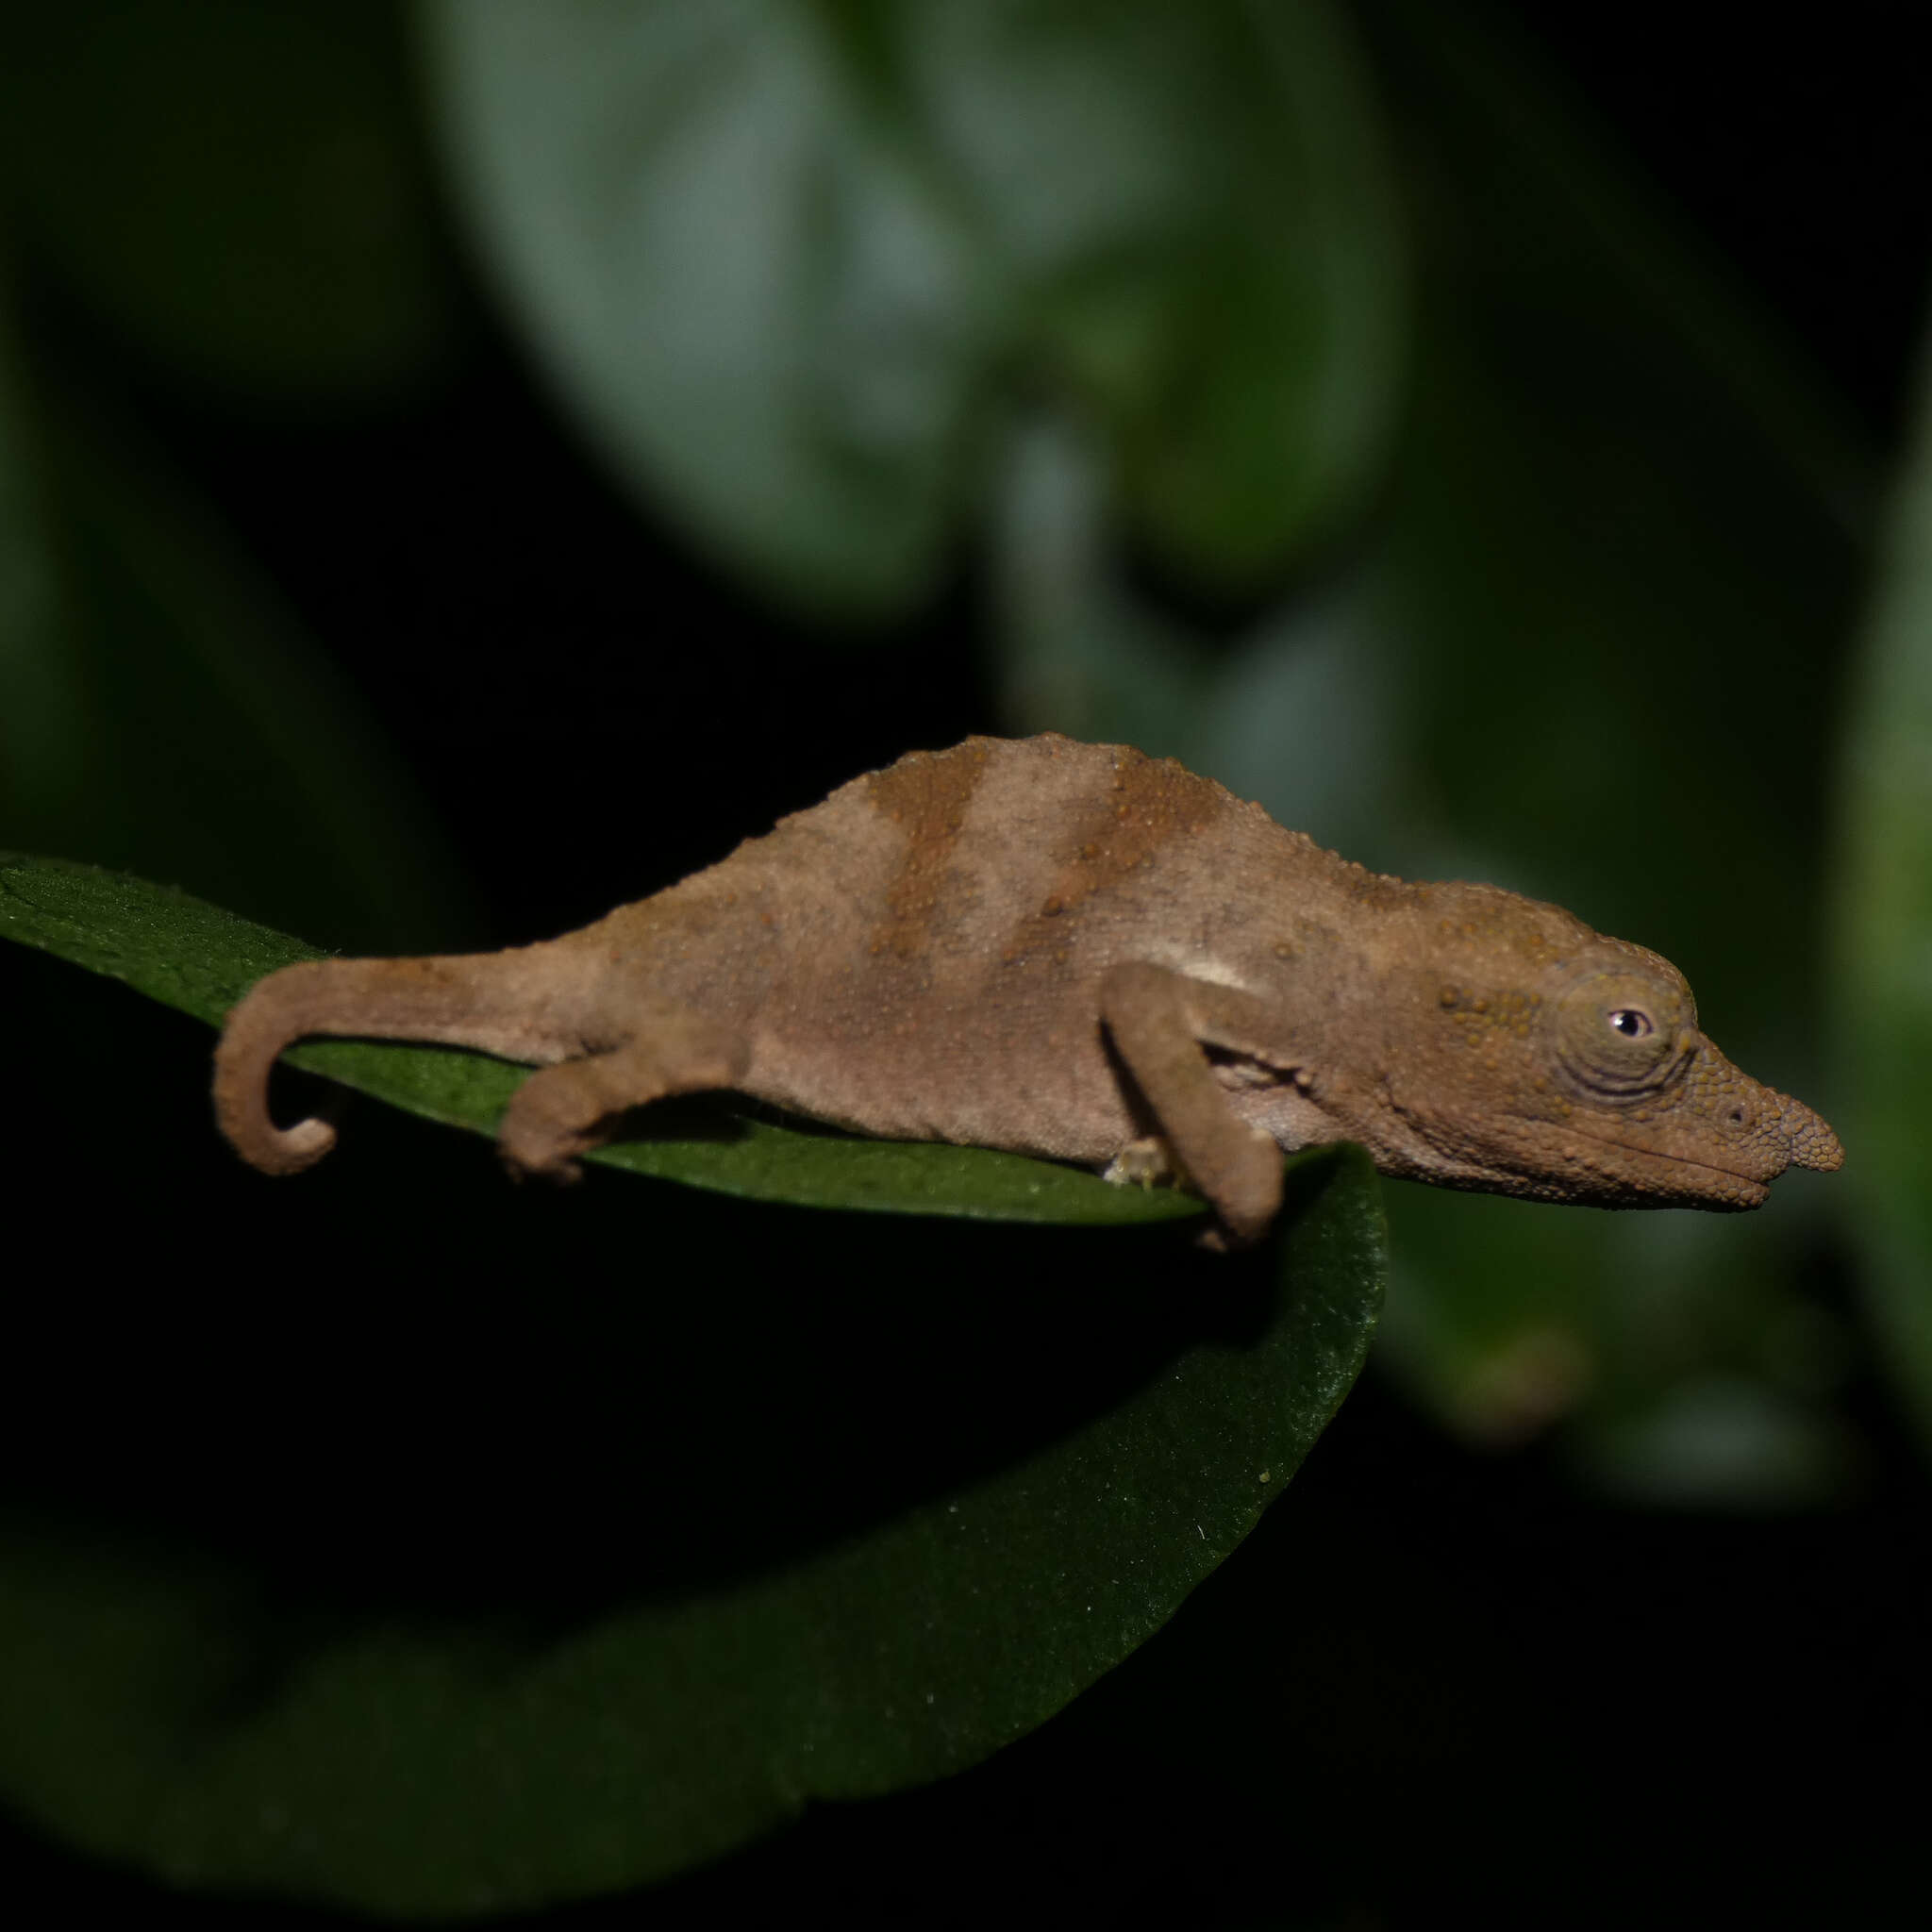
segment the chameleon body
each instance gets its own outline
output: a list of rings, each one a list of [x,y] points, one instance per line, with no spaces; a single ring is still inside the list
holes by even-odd
[[[217,1118],[242,1156],[270,1173],[296,1172],[327,1152],[334,1129],[315,1119],[278,1128],[266,1108],[267,1074],[284,1046],[315,1034],[462,1044],[536,1066],[502,1119],[499,1146],[512,1171],[566,1177],[628,1109],[677,1092],[727,1088],[867,1135],[987,1145],[1105,1168],[1114,1179],[1177,1178],[1208,1198],[1225,1245],[1257,1240],[1280,1206],[1283,1149],[1352,1139],[1388,1174],[1469,1190],[1611,1207],[1755,1208],[1787,1166],[1837,1169],[1842,1152],[1818,1115],[1743,1075],[1704,1037],[1683,975],[1652,951],[1597,934],[1569,913],[1488,885],[1405,883],[1344,860],[1173,761],[1049,735],[909,755],[741,844],[717,865],[557,941],[486,955],[302,963],[267,976],[230,1013],[215,1059]]]

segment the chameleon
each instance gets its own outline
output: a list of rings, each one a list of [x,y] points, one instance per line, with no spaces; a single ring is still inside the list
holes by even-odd
[[[335,1142],[325,1120],[277,1126],[267,1107],[267,1074],[285,1046],[314,1034],[441,1042],[535,1065],[501,1117],[498,1146],[511,1173],[568,1179],[631,1109],[670,1095],[725,1089],[868,1136],[986,1146],[1087,1165],[1122,1183],[1185,1185],[1207,1200],[1209,1244],[1239,1249],[1262,1238],[1282,1204],[1284,1152],[1342,1140],[1360,1143],[1382,1173],[1457,1189],[1609,1208],[1754,1208],[1787,1167],[1837,1170],[1842,1148],[1818,1114],[1743,1074],[1704,1035],[1685,976],[1654,951],[1597,933],[1569,912],[1485,883],[1407,883],[1342,858],[1174,760],[1050,734],[914,753],[849,783],[681,882],[556,940],[480,955],[305,961],[268,974],[229,1013],[215,1057],[218,1124],[242,1158],[273,1174],[306,1169]]]

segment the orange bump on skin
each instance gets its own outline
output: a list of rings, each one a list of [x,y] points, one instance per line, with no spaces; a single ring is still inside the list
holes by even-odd
[[[936,912],[945,867],[964,825],[967,808],[985,776],[986,758],[983,755],[963,759],[944,755],[912,756],[865,780],[873,808],[907,828],[906,845],[897,875],[885,889],[888,916],[876,931],[879,949],[906,958],[923,953],[929,941],[931,922]]]

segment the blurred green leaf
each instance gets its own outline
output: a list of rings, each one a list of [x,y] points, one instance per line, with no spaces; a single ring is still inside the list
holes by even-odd
[[[639,1884],[710,1857],[793,1816],[811,1800],[874,1796],[960,1770],[1038,1725],[1152,1635],[1252,1528],[1334,1412],[1358,1371],[1378,1307],[1383,1248],[1375,1179],[1359,1150],[1338,1148],[1297,1160],[1276,1245],[1237,1261],[1177,1253],[1170,1241],[1061,1236],[1061,1269],[1025,1292],[1084,1307],[1091,1323],[1147,1322],[1187,1291],[1193,1314],[1099,1413],[1074,1408],[1050,1435],[888,1507],[835,1540],[754,1551],[725,1573],[669,1578],[655,1561],[658,1517],[679,1518],[694,1484],[724,1538],[760,1500],[711,1489],[674,1445],[638,1465],[611,1440],[580,1470],[542,1441],[506,1451],[438,1441],[362,1476],[422,1499],[416,1543],[473,1522],[508,1574],[527,1555],[530,1515],[559,1511],[609,1546],[568,1558],[600,1580],[539,1616],[485,1583],[427,1606],[386,1573],[372,1580],[329,1560],[356,1500],[354,1454],[318,1452],[323,1468],[348,1462],[350,1488],[271,1501],[283,1539],[247,1562],[91,1522],[0,1519],[0,1787],[13,1805],[63,1838],[184,1886],[299,1895],[379,1913],[443,1916],[512,1909]],[[816,1459],[817,1442],[774,1441],[758,1402],[770,1317],[740,1293],[735,1344],[672,1372],[710,1383],[763,1453]],[[606,1265],[582,1314],[587,1401],[654,1372],[641,1360],[600,1381],[601,1349],[634,1340],[626,1306],[655,1288]],[[354,1431],[376,1350],[348,1349],[328,1408]],[[924,1470],[944,1451],[914,1424],[872,1457]],[[257,1439],[245,1402],[211,1421],[225,1462]],[[491,1389],[488,1413],[522,1420],[538,1395],[507,1382]],[[1032,1330],[988,1355],[1024,1382]],[[1001,1388],[979,1384],[977,1407],[1001,1407]],[[944,1371],[907,1362],[915,1389]],[[911,1284],[882,1284],[882,1307]],[[867,1288],[847,1287],[862,1322]],[[740,1479],[759,1489],[756,1453]]]
[[[807,607],[876,616],[927,594],[984,474],[998,384],[1044,390],[1093,428],[1117,508],[1176,564],[1224,587],[1269,579],[1357,501],[1376,470],[1396,391],[1401,276],[1375,118],[1339,17],[1326,5],[1162,4],[1162,0],[808,5],[805,0],[669,0],[628,10],[572,0],[432,0],[426,10],[456,182],[537,356],[618,472],[708,547]]]
[[[0,842],[84,852],[108,863],[179,878],[272,919],[322,925],[368,949],[432,946],[458,917],[458,873],[430,829],[407,776],[266,584],[180,478],[138,448],[125,430],[47,369],[37,370],[30,393],[0,316]]]
[[[1108,509],[1176,573],[1209,593],[1254,592],[1356,511],[1384,461],[1400,395],[1405,326],[1404,246],[1378,105],[1343,13],[1324,4],[1233,1],[1178,8],[1152,0],[1098,7],[1086,0],[958,7],[929,0],[899,55],[917,126],[935,143],[1022,307],[1018,353],[1038,362],[1106,461]]]
[[[1834,680],[1828,642],[1848,620],[1862,561],[1854,518],[1870,494],[1870,462],[1811,375],[1592,137],[1589,124],[1501,34],[1424,6],[1377,6],[1370,37],[1404,131],[1407,172],[1434,208],[1423,252],[1416,388],[1379,528],[1366,546],[1349,621],[1400,716],[1391,777],[1376,773],[1381,836],[1350,856],[1418,876],[1478,876],[1565,905],[1601,929],[1656,947],[1690,974],[1708,1030],[1743,1067],[1782,1089],[1819,1097],[1823,895],[1822,809]],[[1668,1466],[1674,1503],[1697,1486],[1687,1433],[1652,1457],[1633,1452],[1633,1432],[1716,1377],[1757,1388],[1765,1474],[1830,1470],[1809,1448],[1825,1386],[1782,1342],[1810,1319],[1800,1275],[1837,1183],[1805,1175],[1747,1222],[1530,1211],[1507,1223],[1484,1204],[1407,1188],[1390,1210],[1419,1322],[1393,1367],[1446,1347],[1411,1385],[1479,1435],[1521,1430],[1524,1361],[1568,1362],[1556,1378],[1530,1376],[1544,1420],[1582,1407],[1574,1451],[1624,1491]],[[1720,1505],[1749,1491],[1735,1435],[1707,1463],[1707,1500]],[[1807,1473],[1789,1500],[1811,1502],[1820,1485]]]
[[[1189,727],[1214,687],[1214,659],[1188,629],[1122,586],[1108,512],[1107,470],[1100,453],[1065,420],[1041,415],[1015,426],[993,526],[993,638],[1006,717],[1023,729],[1054,728],[1093,742],[1126,742],[1158,755],[1177,755]]]
[[[1932,1089],[1932,383],[1922,381],[1916,442],[1898,476],[1884,558],[1845,738],[1834,946],[1836,1036],[1845,1066],[1847,1174],[1858,1191],[1852,1224],[1888,1364],[1928,1432],[1932,1432],[1932,1132],[1925,1120]]]
[[[1645,1408],[1592,1427],[1587,1438],[1591,1475],[1597,1486],[1641,1499],[1651,1507],[1675,1506],[1745,1513],[1827,1506],[1842,1497],[1848,1483],[1864,1473],[1849,1431],[1841,1422],[1757,1380],[1717,1373],[1687,1381],[1665,1391]]]
[[[17,215],[20,236],[121,339],[196,388],[252,404],[338,408],[345,399],[391,393],[448,365],[453,341],[452,285],[409,83],[406,17],[381,0],[124,0],[112,7],[9,8],[0,37],[0,187]]]
[[[1086,452],[1029,430],[1017,469],[1030,506],[999,525],[1008,715],[1081,737],[1123,732],[1210,774],[1352,858],[1407,877],[1479,877],[1567,906],[1599,928],[1657,947],[1688,972],[1713,1036],[1752,1074],[1802,1095],[1817,1095],[1822,862],[1819,818],[1834,691],[1830,651],[1856,595],[1871,466],[1833,402],[1539,70],[1483,12],[1376,0],[1354,12],[1390,114],[1414,242],[1412,386],[1377,498],[1355,531],[1350,567],[1214,646],[1126,581],[1102,513],[1104,473]],[[1816,1323],[1799,1278],[1836,1182],[1802,1175],[1746,1222],[1574,1213],[1402,1186],[1390,1190],[1399,1279],[1383,1360],[1438,1415],[1475,1440],[1507,1442],[1575,1413],[1574,1453],[1625,1491],[1671,1460],[1673,1502],[1699,1480],[1684,1456],[1709,1441],[1708,1500],[1752,1493],[1738,1457],[1763,1446],[1767,1472],[1835,1468],[1814,1424],[1839,1350],[1787,1346]],[[1668,1418],[1716,1376],[1759,1391],[1753,1433],[1672,1432]],[[1674,1447],[1639,1453],[1650,1418]]]
[[[695,1186],[796,1205],[1068,1224],[1122,1224],[1191,1218],[1203,1212],[1199,1200],[1174,1191],[1117,1188],[1082,1170],[983,1149],[860,1140],[707,1112],[693,1133],[690,1109],[665,1107],[656,1111],[685,1125],[684,1136],[628,1141],[599,1150],[591,1160]],[[215,1024],[263,974],[296,960],[323,957],[316,949],[174,891],[88,866],[0,854],[0,937],[37,946]],[[289,1060],[423,1116],[486,1135],[491,1133],[524,1071],[480,1055],[408,1045],[331,1041],[297,1047]]]

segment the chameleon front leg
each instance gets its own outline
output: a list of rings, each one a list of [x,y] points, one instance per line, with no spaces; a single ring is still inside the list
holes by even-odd
[[[498,1126],[499,1152],[512,1172],[572,1182],[580,1176],[576,1158],[608,1141],[620,1114],[672,1095],[733,1087],[742,1079],[750,1062],[750,1042],[742,1032],[683,1008],[665,1008],[653,1015],[648,1028],[619,1047],[538,1070],[514,1093]]]
[[[1277,1046],[1278,1029],[1264,1003],[1246,993],[1147,962],[1130,962],[1108,969],[1100,985],[1100,1012],[1116,1051],[1154,1117],[1155,1124],[1188,1181],[1206,1197],[1217,1216],[1222,1244],[1234,1248],[1250,1246],[1264,1234],[1280,1208],[1283,1190],[1283,1152],[1272,1137],[1236,1115],[1202,1048],[1209,1044],[1242,1053],[1287,1074],[1293,1063]]]

